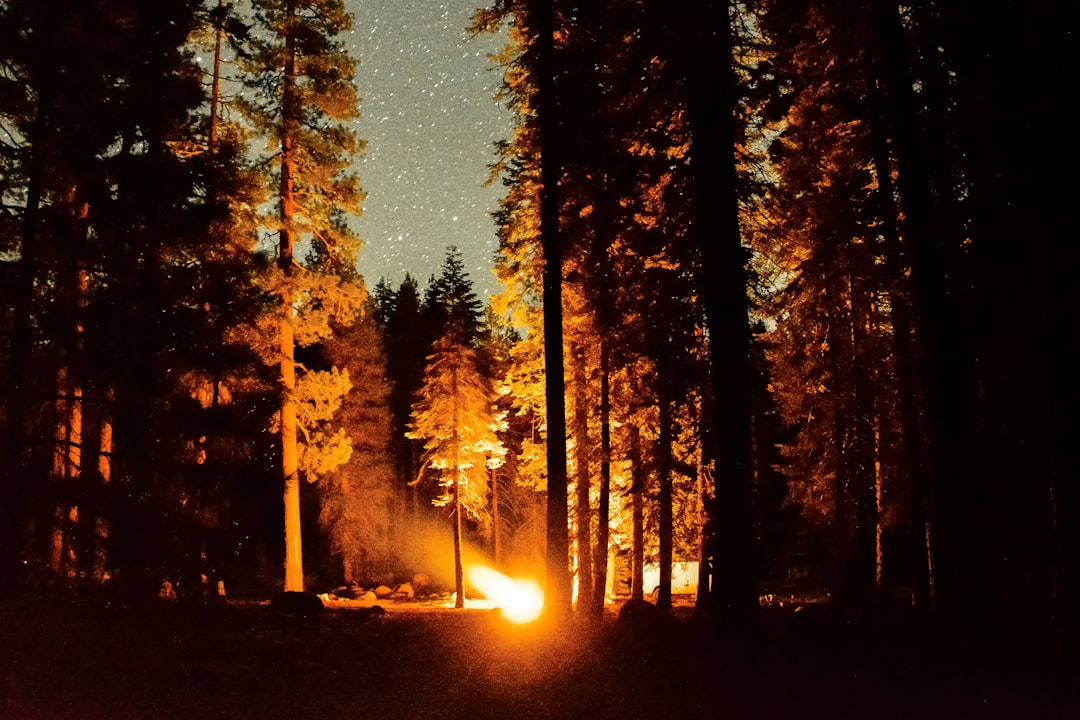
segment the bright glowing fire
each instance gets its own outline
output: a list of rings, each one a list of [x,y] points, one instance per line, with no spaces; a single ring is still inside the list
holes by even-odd
[[[540,615],[543,604],[543,594],[539,586],[532,582],[516,580],[485,566],[471,565],[466,570],[469,582],[485,595],[496,606],[501,608],[505,617],[512,622],[525,623],[533,621]]]

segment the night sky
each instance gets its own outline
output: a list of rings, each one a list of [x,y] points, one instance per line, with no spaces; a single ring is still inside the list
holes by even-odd
[[[497,245],[495,225],[490,215],[504,191],[499,184],[483,187],[494,155],[493,142],[510,136],[510,114],[493,98],[500,84],[500,72],[487,57],[505,44],[505,35],[471,37],[467,30],[473,12],[484,0],[346,0],[355,20],[350,42],[352,55],[358,60],[356,82],[361,100],[357,131],[368,144],[359,164],[361,186],[368,194],[357,229],[364,242],[358,266],[370,288],[383,276],[396,288],[408,271],[423,285],[440,269],[447,245],[457,245],[463,252],[466,267],[480,296],[497,291],[491,259]]]

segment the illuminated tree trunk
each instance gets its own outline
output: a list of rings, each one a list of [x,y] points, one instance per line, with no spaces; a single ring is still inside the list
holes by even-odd
[[[98,472],[100,485],[103,491],[107,490],[111,482],[111,471],[113,439],[113,427],[108,404],[112,401],[113,394],[110,390],[106,395],[106,406],[103,411],[100,427],[98,447]],[[105,581],[107,565],[108,544],[110,527],[107,517],[99,511],[94,520],[93,539],[93,555],[91,577],[94,582],[100,584]]]
[[[215,20],[214,35],[215,39],[214,48],[211,91],[209,100],[210,104],[210,110],[208,136],[208,145],[211,150],[216,149],[219,117],[219,108],[221,99],[220,90],[220,75],[222,42],[224,31],[222,26],[224,22],[224,0],[219,0]]]
[[[280,183],[279,194],[281,227],[279,236],[278,261],[284,276],[283,287],[279,303],[279,341],[281,396],[280,429],[284,491],[285,532],[284,591],[303,591],[303,581],[297,422],[295,345],[293,323],[293,300],[291,282],[293,259],[293,223],[295,208],[293,183],[295,134],[299,119],[299,100],[296,86],[295,4],[289,1],[287,8],[284,78],[280,143]]]
[[[461,518],[462,508],[460,493],[461,464],[460,451],[460,446],[462,434],[462,422],[461,411],[458,399],[458,375],[456,366],[452,366],[451,373],[451,385],[453,396],[453,446],[452,450],[453,494],[453,513],[454,517],[453,538],[454,548],[456,608],[464,608],[465,591],[464,586],[464,577],[462,557],[462,522]]]
[[[609,340],[605,337],[600,337],[601,364],[600,369],[600,415],[601,437],[600,482],[598,502],[596,543],[593,556],[594,582],[593,590],[594,612],[600,615],[604,610],[607,587],[607,575],[609,543],[611,464],[611,439],[609,357]]]
[[[630,426],[629,459],[631,463],[632,483],[630,491],[632,504],[632,546],[631,577],[631,600],[644,600],[644,499],[647,483],[647,472],[643,465],[640,432],[636,426]]]
[[[670,401],[665,397],[666,391],[661,388],[659,406],[659,435],[657,443],[657,470],[659,490],[658,497],[659,523],[659,587],[656,606],[669,611],[672,606],[671,590],[673,554],[673,490],[672,467],[672,410]]]
[[[82,389],[77,368],[82,357],[84,345],[84,329],[82,317],[89,280],[85,268],[77,268],[70,279],[73,296],[71,306],[75,314],[74,326],[67,352],[62,355],[61,364],[57,372],[56,424],[53,467],[53,473],[59,495],[54,511],[54,521],[50,551],[50,568],[56,576],[76,577],[78,557],[74,543],[74,532],[79,516],[78,506],[70,503],[74,488],[82,479],[83,421],[84,410]],[[86,220],[85,207],[72,216],[78,221]]]
[[[577,599],[577,609],[589,609],[592,605],[593,579],[591,517],[589,462],[590,441],[588,429],[589,422],[586,359],[584,350],[579,344],[573,352],[575,397],[574,410],[576,515]]]
[[[880,453],[880,415],[875,414],[874,419],[874,512],[875,516],[874,537],[874,595],[880,599],[884,589],[884,558],[882,542],[883,533],[882,512],[883,488],[882,463]]]
[[[462,508],[460,500],[460,470],[455,469],[455,477],[453,485],[454,500],[453,507],[454,522],[453,537],[455,572],[455,608],[464,608],[464,601],[465,597],[462,552],[462,527],[461,514]]]
[[[284,477],[285,547],[284,569],[285,573],[284,591],[303,591],[303,583],[299,472],[299,457],[297,439],[297,411],[295,397],[295,368],[292,326],[289,318],[283,317],[280,324],[280,351],[282,356],[280,368],[282,385],[281,428],[282,465]]]
[[[67,541],[72,515],[77,519],[77,509],[68,505],[66,499],[70,494],[70,486],[76,477],[79,461],[77,443],[81,428],[78,422],[79,415],[75,410],[75,389],[70,381],[68,368],[66,362],[57,370],[56,385],[57,398],[54,404],[56,423],[53,450],[53,464],[52,473],[54,486],[58,496],[54,506],[48,565],[54,576],[62,578],[65,574],[65,552],[71,549]]]
[[[497,477],[497,468],[491,468],[492,517],[493,529],[493,561],[497,570],[501,565],[501,548],[499,504],[498,495],[499,491]]]

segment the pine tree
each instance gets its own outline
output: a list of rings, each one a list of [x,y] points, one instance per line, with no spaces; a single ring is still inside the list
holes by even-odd
[[[428,318],[428,329],[434,338],[448,337],[460,344],[475,347],[480,338],[483,316],[483,306],[474,291],[471,281],[466,274],[462,254],[456,246],[451,246],[447,249],[440,274],[429,285],[425,299],[425,308]]]
[[[352,451],[348,461],[319,481],[320,523],[329,536],[332,552],[339,557],[345,582],[360,583],[391,571],[393,541],[396,530],[393,523],[401,495],[395,491],[394,474],[389,451],[392,425],[389,407],[390,386],[386,376],[386,364],[376,323],[369,313],[346,328],[341,328],[325,346],[329,361],[348,372],[351,387],[337,416],[350,441]]]
[[[299,491],[301,453],[299,414],[305,388],[325,398],[338,391],[326,386],[332,375],[312,376],[305,382],[298,379],[295,350],[330,335],[330,319],[354,317],[364,294],[351,277],[359,244],[348,225],[348,216],[359,214],[360,193],[355,175],[348,173],[348,164],[362,147],[344,123],[357,115],[357,100],[353,82],[354,64],[339,38],[352,24],[341,0],[300,3],[295,0],[261,0],[254,3],[253,54],[246,67],[248,117],[273,148],[269,163],[276,171],[274,196],[276,216],[263,220],[277,232],[276,271],[267,274],[270,291],[277,297],[277,313],[270,323],[277,340],[267,351],[279,368],[281,405],[278,421],[285,488],[285,591],[303,590]],[[338,464],[346,458],[342,433],[328,436],[338,450],[326,456]],[[295,254],[300,242],[308,244],[308,256],[301,261]],[[328,470],[335,465],[330,463],[319,469]]]
[[[420,470],[421,443],[406,437],[414,401],[423,381],[425,360],[430,351],[430,341],[418,285],[408,272],[395,292],[382,282],[376,287],[374,312],[381,331],[385,349],[387,377],[391,386],[389,402],[393,424],[391,443],[398,485],[403,486],[415,479]],[[415,500],[415,493],[410,493],[411,500]]]
[[[464,578],[462,560],[462,518],[465,514],[488,526],[488,469],[502,464],[504,449],[498,434],[504,423],[495,410],[493,393],[488,380],[478,372],[476,352],[450,338],[440,338],[436,342],[425,371],[424,383],[414,410],[409,436],[424,441],[424,467],[436,471],[442,492],[434,501],[437,506],[451,505],[454,527],[454,550],[456,607],[464,607]]]
[[[549,337],[539,320],[552,314],[549,300],[541,303],[540,290],[552,287],[542,246],[540,174],[543,169],[542,130],[554,133],[561,151],[574,160],[558,169],[558,220],[563,246],[559,269],[564,363],[573,370],[563,378],[566,402],[575,417],[568,434],[573,445],[574,511],[570,518],[576,527],[573,563],[578,567],[583,607],[593,606],[589,589],[602,583],[607,552],[606,523],[591,521],[596,509],[605,517],[611,509],[593,508],[594,489],[601,507],[611,482],[612,422],[625,422],[634,410],[610,407],[610,378],[645,355],[665,363],[665,372],[650,376],[676,378],[664,396],[680,398],[682,388],[701,382],[701,323],[694,278],[700,265],[689,226],[687,144],[683,92],[676,65],[663,59],[672,52],[673,36],[658,30],[653,9],[630,3],[590,7],[559,3],[555,9],[560,67],[553,82],[559,123],[541,128],[543,113],[537,111],[543,74],[539,65],[544,38],[533,23],[521,20],[528,8],[516,8],[511,37],[516,47],[506,53],[506,100],[521,117],[513,140],[502,147],[497,167],[509,189],[498,218],[501,228],[499,275],[506,287],[498,307],[529,328],[511,382],[519,412],[531,414],[544,426],[543,407],[535,402],[540,381],[553,379],[548,357],[539,365],[538,344]],[[526,440],[520,471],[527,471],[538,456]],[[488,15],[477,16],[480,26],[507,11],[509,4],[500,4]],[[672,495],[664,481],[664,517],[670,517]],[[669,549],[673,527],[665,522],[665,549]],[[665,446],[676,436],[673,423],[665,434]],[[655,385],[644,390],[650,398],[662,389]],[[679,417],[683,409],[673,410],[664,417]]]
[[[26,400],[34,395],[57,399],[48,405],[54,448],[22,442],[11,468],[30,460],[37,468],[48,453],[55,482],[28,482],[36,507],[56,510],[57,519],[25,518],[28,524],[49,529],[49,563],[57,572],[103,579],[107,568],[122,565],[132,573],[186,564],[176,546],[199,534],[189,530],[196,514],[181,509],[200,505],[205,476],[173,470],[198,464],[192,446],[209,433],[196,396],[203,396],[202,379],[220,374],[226,352],[224,315],[207,311],[207,303],[240,311],[250,300],[249,267],[239,264],[239,246],[223,242],[219,229],[228,223],[231,202],[244,196],[235,151],[206,153],[199,70],[184,48],[197,25],[200,7],[194,2],[162,2],[151,7],[135,3],[112,4],[107,12],[93,4],[7,5],[19,20],[2,26],[25,29],[7,47],[29,104],[5,103],[5,117],[12,118],[30,172],[22,221],[21,274],[12,362],[11,434],[17,438],[29,419]],[[14,505],[28,508],[26,496]],[[6,113],[17,107],[21,118]]]

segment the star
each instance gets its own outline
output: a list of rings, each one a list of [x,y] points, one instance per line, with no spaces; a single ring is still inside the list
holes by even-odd
[[[488,57],[506,45],[506,34],[472,36],[466,31],[478,0],[426,0],[404,3],[397,0],[346,0],[356,22],[348,40],[349,51],[358,62],[356,82],[361,100],[356,132],[368,145],[359,167],[361,185],[367,195],[357,229],[364,242],[358,267],[370,288],[382,277],[396,288],[408,271],[422,286],[432,274],[438,275],[447,246],[456,245],[461,251],[476,290],[481,296],[499,291],[491,268],[498,241],[492,214],[496,209],[503,190],[497,182],[486,186],[496,141],[511,137],[511,114],[495,99],[501,80],[500,71]]]

